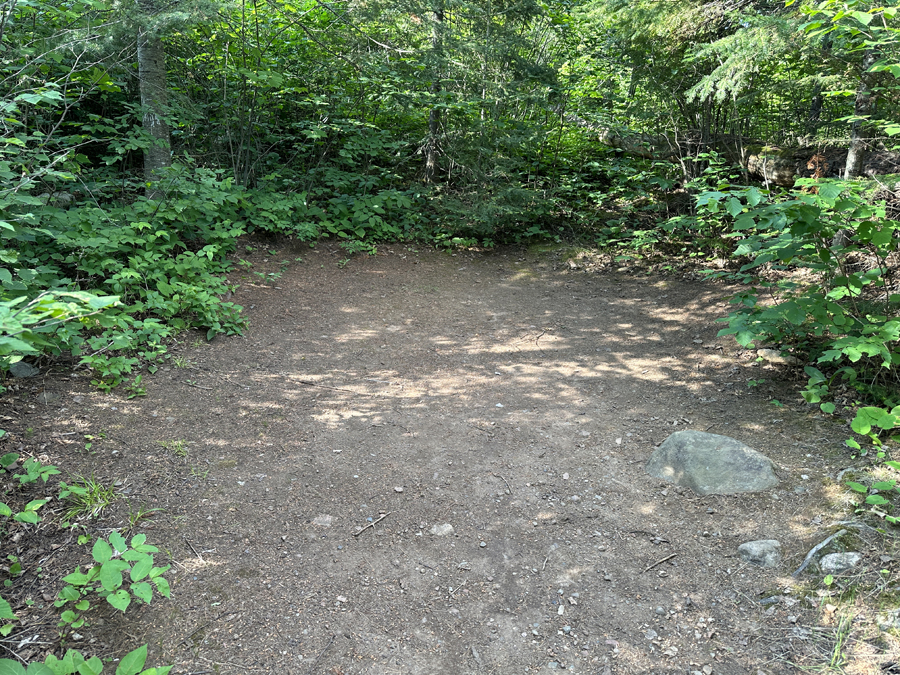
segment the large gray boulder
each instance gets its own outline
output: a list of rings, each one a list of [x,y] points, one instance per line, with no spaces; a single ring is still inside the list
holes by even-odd
[[[739,441],[725,436],[690,430],[673,433],[652,453],[645,470],[651,475],[688,488],[700,495],[717,494],[732,494],[768,490],[779,483],[768,458]]]

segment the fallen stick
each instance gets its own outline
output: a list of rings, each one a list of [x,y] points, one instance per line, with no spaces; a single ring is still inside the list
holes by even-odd
[[[205,560],[203,559],[202,555],[200,555],[194,547],[192,543],[185,537],[183,535],[183,539],[189,546],[194,553],[199,559],[203,564],[205,564]]]
[[[811,549],[798,569],[791,575],[796,578],[809,564],[816,553],[823,548],[834,539],[847,533],[846,529],[842,529],[827,538],[819,544]]]
[[[367,524],[354,533],[353,536],[358,536],[369,527],[373,527],[378,523],[392,513],[388,512],[379,517],[378,519],[372,522]]]
[[[307,675],[311,675],[315,669],[325,652],[332,646],[337,636],[333,634],[330,639],[328,643],[315,658],[312,664],[307,672]]]
[[[380,394],[373,394],[365,392],[359,392],[343,388],[331,387],[332,386],[323,385],[308,381],[297,380],[298,383],[308,386],[328,389],[336,391],[351,393],[359,395],[377,396]]]
[[[645,568],[642,573],[646,573],[646,572],[663,563],[677,556],[677,553],[673,553],[668,556],[657,561]]]
[[[507,480],[502,475],[495,473],[492,472],[493,477],[494,476],[502,479],[506,485],[508,490],[508,493],[511,494],[511,488]]]

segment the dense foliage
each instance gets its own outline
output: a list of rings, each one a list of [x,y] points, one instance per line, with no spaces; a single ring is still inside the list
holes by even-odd
[[[728,329],[745,343],[762,340],[816,360],[806,397],[834,413],[827,384],[841,377],[861,392],[855,407],[882,410],[853,428],[875,441],[897,423],[896,225],[859,185],[832,183],[782,193],[768,183],[751,188],[745,158],[752,143],[805,146],[811,155],[838,146],[849,150],[843,171],[849,179],[859,172],[864,151],[889,148],[898,132],[900,55],[897,8],[862,0],[825,0],[817,4],[763,0],[585,1],[435,0],[346,4],[193,0],[168,6],[148,0],[125,6],[110,0],[3,0],[0,4],[0,179],[0,311],[3,366],[39,353],[72,356],[95,371],[95,385],[110,390],[129,378],[137,393],[141,368],[154,369],[175,332],[202,328],[208,336],[241,333],[246,323],[224,280],[239,236],[253,232],[314,242],[323,236],[340,238],[349,252],[373,251],[380,240],[419,239],[445,246],[491,246],[496,243],[567,237],[640,255],[736,257],[745,263],[741,277],[755,289],[741,295]],[[814,272],[801,286],[773,280],[772,273],[804,268]],[[824,159],[815,165],[815,178],[826,175]]]

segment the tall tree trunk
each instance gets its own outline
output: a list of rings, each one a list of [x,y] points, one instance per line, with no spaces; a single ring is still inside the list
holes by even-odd
[[[428,127],[428,136],[425,149],[425,181],[429,183],[433,181],[438,171],[438,137],[440,132],[441,118],[441,111],[437,106],[433,106],[429,114]],[[441,90],[441,70],[440,66],[443,60],[442,49],[442,35],[444,16],[442,0],[436,0],[437,6],[433,13],[432,38],[433,79],[431,87],[432,94],[437,95]]]
[[[868,72],[877,59],[877,54],[875,50],[868,50],[863,57],[861,78],[856,96],[854,114],[856,118],[852,124],[850,144],[844,176],[845,181],[860,175],[866,148],[865,132],[868,125],[867,118],[874,112],[877,96],[872,87],[875,75]]]
[[[138,29],[137,50],[141,103],[143,114],[142,122],[144,129],[151,138],[151,144],[144,152],[144,179],[148,182],[158,179],[158,170],[171,166],[170,131],[165,118],[167,101],[165,55],[162,40],[150,29],[143,26]],[[147,198],[158,199],[163,196],[159,188],[147,188]],[[140,2],[141,8],[150,15],[152,8],[148,2]]]

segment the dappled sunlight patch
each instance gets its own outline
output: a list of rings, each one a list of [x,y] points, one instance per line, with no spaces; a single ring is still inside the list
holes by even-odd
[[[582,575],[593,572],[595,570],[591,567],[585,566],[573,566],[566,569],[556,577],[554,585],[558,585],[567,586],[576,583]]]
[[[367,330],[358,330],[351,333],[347,333],[335,336],[331,339],[338,343],[342,343],[359,342],[373,340],[381,336],[381,332],[375,330],[369,329]]]
[[[212,568],[222,567],[225,563],[221,561],[216,561],[202,557],[202,551],[193,557],[177,563],[180,568],[189,573],[193,573],[202,570],[208,570]],[[206,555],[211,556],[216,553],[210,550]]]

